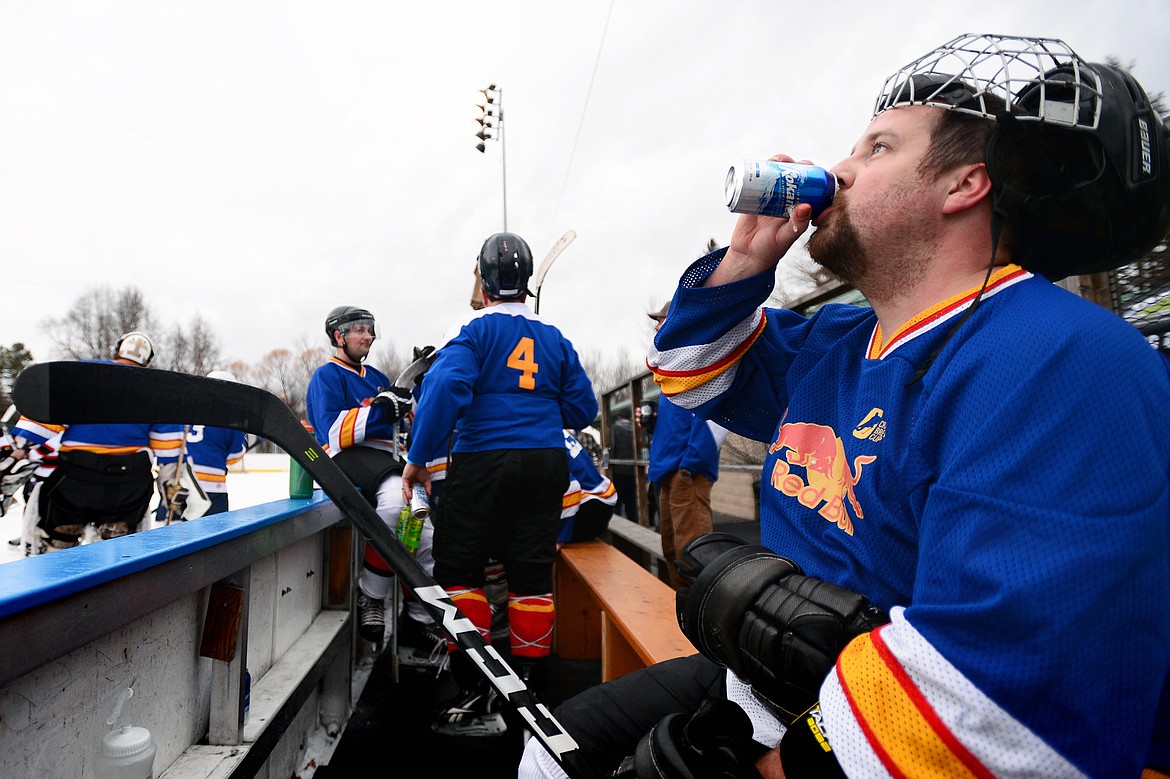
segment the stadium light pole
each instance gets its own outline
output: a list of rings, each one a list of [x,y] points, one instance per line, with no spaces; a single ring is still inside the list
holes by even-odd
[[[475,148],[481,153],[486,153],[486,140],[494,139],[501,142],[503,195],[503,231],[507,232],[506,162],[506,144],[504,138],[504,118],[502,102],[502,89],[495,84],[491,84],[487,87],[479,91],[477,105],[477,131],[476,136],[479,140]]]

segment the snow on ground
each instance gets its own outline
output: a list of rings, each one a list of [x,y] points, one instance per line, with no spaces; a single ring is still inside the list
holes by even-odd
[[[289,477],[289,457],[283,453],[266,454],[260,453],[250,453],[245,456],[242,470],[232,469],[227,478],[230,505],[232,509],[244,508],[288,497]],[[21,546],[7,543],[12,539],[19,539],[23,522],[22,514],[24,507],[22,496],[18,495],[0,521],[0,564],[24,558],[24,552]],[[152,501],[152,512],[155,505]]]

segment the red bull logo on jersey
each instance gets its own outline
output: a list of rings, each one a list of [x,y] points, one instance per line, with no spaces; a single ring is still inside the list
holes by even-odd
[[[853,519],[863,519],[864,515],[855,491],[864,466],[875,461],[876,457],[868,455],[858,456],[849,464],[842,441],[831,427],[812,423],[786,423],[781,425],[777,438],[769,447],[769,455],[784,450],[783,456],[776,459],[770,478],[771,486],[783,494],[796,500],[848,534],[854,535]],[[792,470],[793,465],[803,470],[803,475]],[[853,518],[846,507],[846,501],[853,512]]]

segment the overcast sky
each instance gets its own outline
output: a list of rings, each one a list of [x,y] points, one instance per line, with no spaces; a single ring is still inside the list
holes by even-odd
[[[736,217],[727,211],[722,186],[731,162],[783,152],[830,166],[846,155],[865,125],[886,75],[963,32],[1060,37],[1087,59],[1121,58],[1150,92],[1170,91],[1170,0],[914,2],[699,0],[467,2],[180,0],[0,0],[0,260],[3,270],[0,345],[23,341],[39,360],[55,356],[39,324],[97,286],[138,286],[165,326],[202,316],[218,333],[224,358],[255,362],[272,349],[324,343],[323,319],[330,308],[348,303],[374,311],[381,336],[401,351],[437,340],[467,310],[474,260],[485,237],[505,227],[527,239],[538,261],[569,228],[578,234],[546,279],[539,313],[560,326],[581,352],[644,351],[652,332],[646,313],[670,298],[679,274],[712,238],[725,245]],[[474,93],[491,82],[502,88],[505,140],[475,151]]]

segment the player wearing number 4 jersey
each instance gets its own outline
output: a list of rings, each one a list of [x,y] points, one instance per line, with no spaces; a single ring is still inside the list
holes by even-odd
[[[403,487],[405,496],[417,482],[431,488],[425,460],[433,453],[443,450],[458,421],[458,433],[443,489],[443,510],[434,535],[435,580],[489,641],[492,615],[483,589],[485,567],[490,559],[500,560],[508,572],[511,649],[519,669],[539,695],[539,677],[550,650],[553,623],[552,570],[563,495],[570,484],[563,429],[584,427],[596,417],[597,405],[592,386],[571,343],[554,327],[532,312],[525,302],[533,264],[529,246],[516,234],[498,233],[484,243],[478,259],[484,307],[451,329],[420,389]],[[461,652],[452,656],[452,669],[462,691],[454,704],[440,712],[434,728],[440,733],[487,736],[505,730],[497,699]]]

